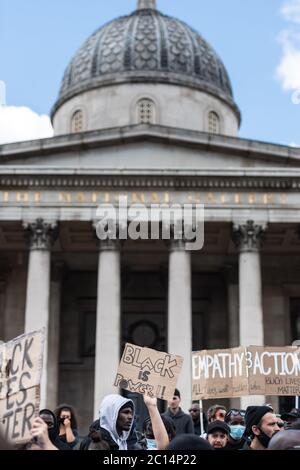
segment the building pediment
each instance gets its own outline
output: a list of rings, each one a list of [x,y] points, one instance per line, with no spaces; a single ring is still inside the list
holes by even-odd
[[[48,139],[17,143],[0,146],[0,165],[17,165],[29,167],[36,166],[41,167],[41,172],[48,167],[63,168],[97,168],[105,170],[113,169],[121,171],[125,169],[140,170],[177,170],[228,169],[250,168],[261,169],[280,167],[300,167],[300,149],[255,141],[191,131],[185,131],[178,129],[159,126],[143,126],[139,125],[122,128],[118,128],[59,136]]]

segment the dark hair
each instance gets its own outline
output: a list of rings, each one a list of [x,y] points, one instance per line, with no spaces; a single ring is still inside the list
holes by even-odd
[[[69,411],[71,415],[71,428],[77,430],[78,428],[77,420],[75,410],[71,405],[65,404],[61,404],[55,409],[54,413],[57,420],[59,423],[60,416],[62,411]]]
[[[214,405],[213,405],[207,410],[207,414],[208,422],[210,422],[215,419],[217,411],[220,409],[225,411],[226,413],[226,407],[222,405],[216,404]]]
[[[173,395],[173,396],[177,396],[177,397],[181,398],[180,392],[176,387]]]
[[[161,415],[161,418],[162,420],[168,435],[170,441],[175,438],[176,433],[176,429],[173,420],[167,416]],[[143,433],[147,432],[146,431],[146,427],[150,424],[152,429],[152,425],[150,417],[148,417],[144,420],[143,425]]]
[[[166,450],[214,450],[212,446],[210,445],[208,441],[194,434],[183,434],[176,436],[174,440],[166,447]]]
[[[103,441],[102,435],[100,430],[96,431],[95,431],[89,434],[91,441],[87,448],[87,450],[109,450],[110,448],[109,444],[104,439]]]

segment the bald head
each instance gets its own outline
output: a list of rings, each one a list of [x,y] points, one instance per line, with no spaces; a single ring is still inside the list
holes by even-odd
[[[269,444],[268,449],[269,450],[285,450],[292,449],[298,446],[300,451],[300,430],[294,430],[288,429],[290,430],[285,430],[277,433],[273,436]]]

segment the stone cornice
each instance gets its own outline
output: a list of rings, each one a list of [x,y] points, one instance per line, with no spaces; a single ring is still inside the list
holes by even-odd
[[[26,158],[39,157],[57,154],[65,154],[73,151],[79,152],[94,148],[101,148],[114,145],[123,145],[137,143],[153,142],[179,146],[185,148],[193,148],[199,151],[218,153],[224,155],[237,156],[257,161],[266,162],[289,166],[300,166],[300,149],[291,147],[226,136],[212,135],[207,133],[160,126],[139,125],[127,126],[128,127],[99,130],[53,137],[54,138],[8,144],[0,146],[0,164],[19,159],[26,160]]]
[[[153,189],[157,191],[166,189],[170,190],[174,189],[189,190],[216,190],[223,191],[236,190],[241,191],[245,190],[256,191],[262,190],[275,191],[300,191],[300,169],[289,170],[285,169],[259,170],[202,170],[187,171],[157,170],[104,170],[93,168],[82,170],[75,170],[68,168],[32,167],[0,166],[0,189],[15,188],[27,188],[31,189],[48,188],[64,188],[105,190],[116,189],[125,191],[129,189]]]

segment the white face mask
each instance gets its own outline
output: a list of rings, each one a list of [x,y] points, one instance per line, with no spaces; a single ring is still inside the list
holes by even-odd
[[[239,425],[230,425],[230,437],[234,440],[239,441],[242,437],[245,431],[245,426]]]

